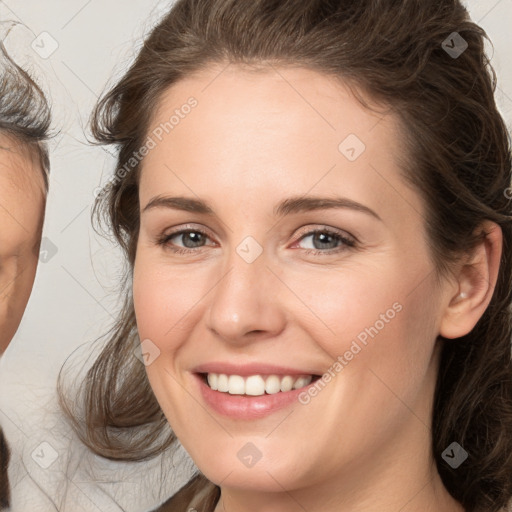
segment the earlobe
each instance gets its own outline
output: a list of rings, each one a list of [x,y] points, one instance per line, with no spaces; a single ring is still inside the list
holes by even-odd
[[[484,313],[490,302],[496,285],[501,259],[503,238],[500,226],[493,222],[487,220],[480,228],[486,235],[475,249],[469,258],[461,267],[457,278],[458,286],[457,293],[450,298],[442,319],[439,334],[445,338],[452,339],[466,335],[472,330]]]

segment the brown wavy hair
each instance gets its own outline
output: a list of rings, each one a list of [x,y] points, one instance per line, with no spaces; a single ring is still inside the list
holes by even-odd
[[[172,445],[175,438],[150,388],[143,365],[132,354],[138,341],[131,290],[131,280],[139,227],[138,181],[142,164],[132,157],[146,141],[151,120],[163,92],[173,84],[212,63],[246,65],[267,69],[271,66],[301,66],[341,79],[356,91],[360,100],[371,98],[395,113],[402,126],[407,149],[408,172],[404,176],[423,198],[427,213],[427,236],[438,277],[449,274],[451,266],[486,237],[480,228],[486,219],[497,223],[503,231],[503,247],[498,280],[489,306],[470,334],[443,344],[435,396],[432,423],[432,451],[445,488],[469,511],[498,512],[512,497],[512,378],[511,355],[512,323],[512,210],[510,137],[495,102],[496,75],[485,52],[486,31],[473,22],[459,0],[178,0],[146,39],[134,63],[117,84],[101,98],[93,113],[91,127],[96,143],[118,146],[118,168],[130,169],[114,179],[98,198],[93,213],[100,226],[104,220],[128,258],[123,291],[125,302],[98,358],[88,371],[79,399],[71,406],[60,386],[62,402],[83,441],[96,453],[112,459],[139,460],[154,456]],[[456,471],[446,464],[440,455],[455,440],[470,454],[468,458]],[[469,45],[461,55],[450,55],[444,42],[453,47],[454,31]]]

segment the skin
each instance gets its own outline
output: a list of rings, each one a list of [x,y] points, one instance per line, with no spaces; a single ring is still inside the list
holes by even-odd
[[[255,73],[234,65],[225,68],[213,65],[169,88],[162,98],[151,129],[160,125],[192,95],[199,103],[144,159],[139,190],[141,212],[155,196],[182,196],[206,201],[215,213],[211,215],[158,206],[142,212],[133,279],[134,302],[140,339],[150,339],[161,353],[146,369],[153,391],[178,438],[205,476],[222,488],[216,511],[259,512],[290,511],[462,511],[440,481],[431,451],[430,425],[439,354],[438,334],[454,339],[470,331],[487,307],[495,284],[501,250],[501,230],[494,224],[486,241],[457,268],[452,277],[437,282],[426,240],[424,209],[419,194],[406,185],[397,162],[404,154],[397,117],[374,114],[362,107],[343,84],[306,68],[277,68]],[[286,365],[320,375],[350,348],[352,341],[398,301],[402,309],[307,406],[298,403],[262,418],[248,421],[231,419],[209,410],[197,390],[191,369],[208,361],[261,362]],[[328,197],[343,196],[371,208],[380,218],[352,209],[320,209],[275,217],[273,207],[286,198],[303,195]],[[351,133],[363,140],[367,150],[353,163],[340,153],[337,146]],[[330,243],[314,241],[312,231],[328,228],[358,239],[353,249],[336,239]],[[253,236],[264,252],[250,265],[235,250],[246,236]],[[163,246],[157,240],[167,233],[196,228],[207,231],[201,246],[185,235],[176,235]],[[250,441],[263,454],[255,466],[246,467],[236,455]],[[171,248],[191,250],[186,255],[173,252]]]
[[[5,351],[17,330],[28,302],[35,278],[43,226],[45,201],[44,180],[40,166],[14,139],[0,135],[0,323],[1,327],[0,338],[0,355]]]

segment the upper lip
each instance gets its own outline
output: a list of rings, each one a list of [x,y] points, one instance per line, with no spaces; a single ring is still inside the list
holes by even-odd
[[[288,375],[292,376],[297,375],[316,375],[318,374],[307,369],[300,369],[264,363],[235,364],[227,362],[211,362],[196,366],[191,371],[195,373],[211,373],[233,375],[247,376],[260,374],[277,375]]]

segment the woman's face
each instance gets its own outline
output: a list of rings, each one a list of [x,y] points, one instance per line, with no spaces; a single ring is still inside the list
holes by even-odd
[[[18,328],[29,299],[36,273],[43,225],[45,200],[44,179],[40,167],[10,137],[0,136],[0,355],[6,349]]]
[[[202,472],[212,481],[225,487],[274,491],[291,490],[343,480],[340,492],[356,489],[353,484],[398,476],[416,488],[429,460],[431,433],[429,428],[438,357],[435,342],[449,295],[447,285],[438,286],[426,242],[424,208],[418,194],[406,186],[397,163],[405,152],[395,115],[377,115],[363,108],[343,85],[311,70],[284,68],[257,73],[234,66],[212,67],[171,87],[164,95],[151,128],[140,181],[141,224],[133,280],[136,317],[151,386],[173,430]],[[205,373],[215,389],[206,385]]]

